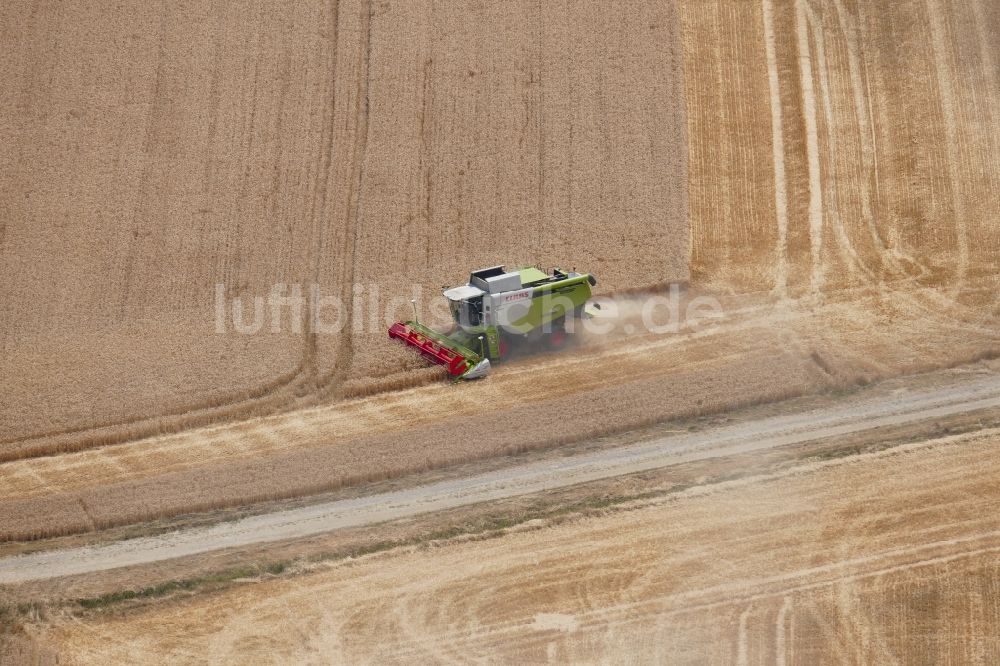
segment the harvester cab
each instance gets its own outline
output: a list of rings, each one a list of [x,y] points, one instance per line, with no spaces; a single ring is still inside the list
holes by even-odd
[[[592,275],[554,269],[550,275],[532,266],[507,272],[501,265],[472,272],[468,284],[444,290],[454,322],[452,329],[446,333],[438,332],[416,321],[396,322],[388,331],[390,338],[399,340],[433,363],[444,365],[452,378],[473,379],[487,375],[491,363],[505,359],[512,348],[526,341],[539,341],[552,350],[561,348],[575,328],[572,321],[585,316],[585,308],[596,280]]]

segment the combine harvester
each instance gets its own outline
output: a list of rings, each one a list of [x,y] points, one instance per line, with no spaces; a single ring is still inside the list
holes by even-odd
[[[525,342],[540,342],[553,351],[565,345],[568,333],[575,329],[566,320],[583,318],[592,314],[587,303],[596,280],[592,275],[554,269],[552,276],[532,266],[509,272],[499,266],[473,272],[467,285],[444,290],[443,294],[448,301],[455,324],[449,333],[440,333],[416,321],[396,322],[388,331],[390,338],[398,340],[411,347],[431,362],[445,366],[450,376],[456,379],[473,379],[485,376],[490,368],[490,363],[504,359],[515,345]]]

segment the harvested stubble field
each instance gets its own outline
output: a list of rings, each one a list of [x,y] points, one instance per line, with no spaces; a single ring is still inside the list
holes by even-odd
[[[729,407],[968,361],[998,351],[998,195],[999,9],[992,3],[899,2],[877,7],[850,1],[547,3],[480,4],[343,0],[333,5],[255,6],[244,12],[205,4],[39,7],[13,2],[0,8],[12,57],[0,69],[9,96],[0,119],[1,228],[0,409],[0,539],[40,537],[189,511],[299,494]],[[562,358],[524,360],[477,386],[446,387],[410,360],[376,330],[355,330],[370,314],[359,310],[344,336],[214,334],[214,285],[223,282],[231,295],[266,295],[273,282],[314,284],[349,300],[353,281],[389,296],[460,279],[470,267],[499,261],[573,265],[596,272],[606,292],[686,280],[723,297],[727,315],[710,329],[594,340]],[[498,434],[487,441],[462,436],[468,422],[489,424]],[[588,404],[587,417],[553,425],[551,414]],[[204,420],[231,422],[196,430]]]
[[[104,614],[56,625],[35,637],[63,663],[160,662],[164,659],[192,663],[420,662],[483,661],[590,663],[644,659],[674,663],[991,663],[1000,660],[997,553],[1000,548],[1000,523],[992,507],[998,500],[995,430],[905,445],[885,452],[799,465],[763,476],[693,488],[628,509],[538,529],[523,529],[492,539],[400,550],[321,567],[298,577],[260,583],[120,615]]]
[[[689,177],[693,279],[723,289],[773,289],[781,296],[801,297],[857,285],[891,282],[954,287],[973,276],[996,277],[1000,227],[996,223],[1000,166],[995,157],[1000,143],[1000,7],[992,1],[952,2],[917,0],[873,4],[851,0],[770,0],[735,2],[681,2],[685,42],[686,95],[689,123]]]

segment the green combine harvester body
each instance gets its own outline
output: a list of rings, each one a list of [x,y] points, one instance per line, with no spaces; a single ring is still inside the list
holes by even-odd
[[[431,362],[446,366],[451,377],[470,379],[485,376],[491,363],[505,358],[511,345],[521,340],[545,338],[553,349],[561,346],[567,333],[566,320],[584,316],[584,310],[596,280],[592,275],[556,270],[550,275],[532,266],[509,272],[499,266],[473,272],[467,285],[444,290],[454,321],[454,327],[450,333],[440,333],[416,321],[398,322],[389,329],[389,336],[411,347]]]

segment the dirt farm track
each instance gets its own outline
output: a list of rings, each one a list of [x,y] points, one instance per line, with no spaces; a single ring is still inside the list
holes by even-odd
[[[928,661],[935,663],[990,663],[1000,656],[997,555],[1000,550],[1000,522],[989,508],[998,500],[992,451],[1000,441],[995,433],[927,442],[898,451],[794,468],[791,472],[691,492],[605,517],[441,548],[375,557],[306,574],[294,583],[263,583],[127,618],[69,624],[53,638],[76,663],[171,660],[195,663],[433,661],[616,662],[631,654],[672,663],[869,663]]]
[[[0,8],[0,377],[0,663],[103,663],[168,655],[174,662],[630,661],[630,656],[686,663],[991,663],[1000,660],[995,406],[966,399],[957,411],[919,402],[906,419],[871,427],[848,407],[874,394],[896,406],[947,386],[993,385],[1000,374],[1000,6],[992,0],[567,0],[361,0],[121,2],[9,0]],[[475,268],[499,264],[574,267],[597,275],[596,293],[615,306],[610,335],[580,334],[568,350],[500,363],[486,381],[454,385],[386,337],[384,319],[409,318],[410,298],[419,298],[422,320],[436,324],[433,298]],[[184,538],[293,512],[472,480],[522,466],[623,457],[646,436],[663,444],[657,464],[468,501],[340,528],[137,561],[141,566],[3,578],[17,555],[61,562],[86,549],[142,544],[176,531]],[[681,462],[673,446],[695,439],[825,410],[845,416],[845,431]],[[321,291],[328,303],[305,299],[303,321],[335,310],[343,327],[330,333],[297,326],[290,308],[249,335],[236,330],[264,309],[274,287]],[[662,334],[639,326],[650,295],[679,298],[677,326]],[[718,305],[712,314],[686,307],[701,300]]]

